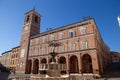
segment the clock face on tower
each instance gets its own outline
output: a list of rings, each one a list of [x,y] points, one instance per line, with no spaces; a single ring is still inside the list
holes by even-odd
[[[27,25],[24,29],[25,31],[28,30],[28,26]]]

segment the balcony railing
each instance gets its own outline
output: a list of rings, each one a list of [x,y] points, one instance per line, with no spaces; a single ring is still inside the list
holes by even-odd
[[[57,70],[66,70],[67,68],[66,64],[40,64],[39,66],[39,70],[54,70],[52,69]]]

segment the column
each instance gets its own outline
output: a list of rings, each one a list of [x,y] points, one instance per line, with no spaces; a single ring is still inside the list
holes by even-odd
[[[31,59],[32,61],[31,70],[31,74],[33,74],[33,69],[34,61],[35,60]]]
[[[41,62],[40,61],[41,61],[39,57],[38,61],[39,60],[39,64],[38,75],[40,75],[40,69],[39,71],[40,67]]]
[[[49,64],[49,59],[50,59],[48,55],[46,59],[47,61],[46,65],[47,64]]]
[[[66,69],[68,75],[69,73],[69,54],[66,58],[67,70]]]
[[[56,56],[56,62],[58,65],[59,61],[59,56]]]
[[[78,62],[79,70],[79,74],[82,74],[82,59],[81,54],[82,54],[81,52],[78,56]]]

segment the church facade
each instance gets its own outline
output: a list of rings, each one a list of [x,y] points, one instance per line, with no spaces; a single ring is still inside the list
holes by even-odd
[[[65,64],[67,65],[66,68],[61,71],[61,73],[68,74],[84,74],[88,73],[96,75],[101,75],[105,70],[110,63],[110,52],[109,48],[104,42],[101,37],[95,21],[93,18],[90,18],[86,20],[72,24],[60,27],[56,29],[45,31],[47,32],[40,33],[40,25],[41,15],[37,12],[34,10],[32,10],[26,13],[25,12],[25,16],[24,23],[21,36],[20,49],[19,48],[20,53],[18,55],[18,63],[16,68],[16,72],[18,73],[35,74],[45,74],[45,70],[40,70],[40,64],[46,64],[51,63],[51,56],[48,54],[50,53],[52,49],[48,46],[48,41],[56,41],[61,43],[62,45],[58,46],[60,47],[55,48],[55,52],[57,52],[56,61],[56,63]]]

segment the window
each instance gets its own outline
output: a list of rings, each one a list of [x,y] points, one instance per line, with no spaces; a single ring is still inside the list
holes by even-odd
[[[87,49],[88,47],[88,43],[89,42],[86,41],[82,42],[82,47],[83,49]]]
[[[33,40],[30,40],[30,46],[34,45],[33,44]]]
[[[38,23],[38,18],[39,17],[35,16],[35,23]]]
[[[74,31],[70,31],[69,33],[69,37],[74,37],[75,36]]]
[[[46,48],[42,49],[42,54],[45,55],[46,53]]]
[[[46,43],[47,41],[46,37],[43,37],[43,43]]]
[[[80,30],[81,34],[86,34],[86,28],[84,27],[80,27]]]
[[[53,52],[53,49],[55,48],[51,47],[49,48],[49,52]]]
[[[38,55],[39,49],[37,47],[35,50],[35,55]]]
[[[59,52],[64,52],[64,45],[61,45],[59,48]]]
[[[63,39],[64,37],[64,33],[60,33],[59,35],[59,39]]]
[[[70,47],[71,51],[75,51],[76,49],[76,45],[74,43],[70,45]]]
[[[51,42],[53,40],[55,40],[55,36],[53,35],[51,35],[50,38]]]
[[[39,40],[40,39],[36,38],[36,44],[38,44]]]
[[[28,14],[26,21],[27,23],[29,21],[29,17],[30,17]]]

